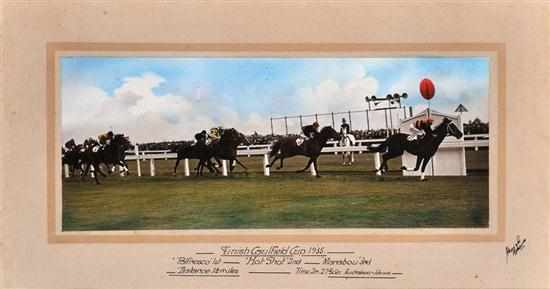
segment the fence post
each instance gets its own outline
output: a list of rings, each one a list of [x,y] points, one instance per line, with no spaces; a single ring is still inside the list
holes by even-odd
[[[227,164],[227,160],[222,160],[222,175],[224,176],[228,176]]]
[[[155,164],[154,157],[151,157],[150,160],[150,176],[155,176]]]
[[[310,167],[311,175],[314,176],[318,175],[317,174],[315,170],[315,167],[313,163],[310,165]]]
[[[250,158],[251,157],[250,152],[250,146],[247,146],[247,154],[248,152],[247,157]]]
[[[479,148],[477,144],[478,137],[476,136],[474,136],[474,141],[475,145],[474,149],[475,151],[479,151]]]
[[[168,160],[167,153],[165,150],[164,155],[164,160]]]
[[[336,148],[338,144],[338,142],[335,142],[333,146],[334,147]],[[338,152],[336,151],[335,150],[334,155],[338,155]]]
[[[184,166],[185,176],[188,176],[186,177],[190,176],[189,160],[190,159],[185,158],[184,161]]]
[[[355,162],[354,156],[354,152],[353,151],[349,153],[351,153],[351,161],[352,163]]]
[[[141,166],[140,162],[139,147],[137,143],[136,143],[134,151],[135,153],[136,158],[137,172],[138,177],[141,177]]]
[[[378,151],[376,154],[375,152],[374,159],[374,164],[375,168],[377,171],[376,175],[381,175],[381,171],[378,171],[378,168],[379,170],[381,163],[380,158],[380,154]]]
[[[270,176],[270,168],[266,166],[269,164],[269,156],[268,154],[264,154],[264,159],[263,163],[264,167],[264,176]]]
[[[68,164],[65,164],[63,165],[64,169],[64,174],[65,178],[69,178],[70,177],[69,172],[69,168]]]

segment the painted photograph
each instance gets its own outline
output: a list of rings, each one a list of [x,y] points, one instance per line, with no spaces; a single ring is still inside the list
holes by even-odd
[[[361,57],[268,57],[96,56],[76,55],[59,57],[59,92],[61,115],[62,164],[61,229],[66,232],[79,231],[258,229],[417,228],[489,228],[489,132],[490,58],[481,56]]]

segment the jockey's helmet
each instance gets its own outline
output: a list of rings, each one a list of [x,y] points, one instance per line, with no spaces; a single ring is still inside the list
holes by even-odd
[[[419,119],[417,120],[416,121],[414,126],[418,129],[422,129],[423,125],[424,125],[424,121]]]
[[[113,133],[112,131],[108,131],[107,133],[107,137],[112,138],[114,134]]]
[[[346,119],[344,118],[342,118],[342,123],[346,123]]]
[[[314,129],[315,128],[318,128],[319,126],[319,124],[316,120],[313,124]]]

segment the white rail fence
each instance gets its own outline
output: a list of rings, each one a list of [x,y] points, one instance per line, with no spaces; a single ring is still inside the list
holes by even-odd
[[[136,160],[137,175],[141,177],[142,173],[140,163],[149,160],[150,176],[155,176],[155,160],[161,160],[176,159],[178,154],[167,150],[148,150],[140,151],[136,145],[136,149],[132,151],[127,151],[127,160]],[[454,140],[447,138],[440,146],[440,148],[474,148],[475,151],[478,151],[480,147],[489,147],[489,134],[476,134],[474,135],[465,135],[463,139],[459,140]],[[327,143],[329,146],[323,148],[322,153],[333,153],[335,154],[348,152],[361,154],[369,151],[368,144],[382,143],[386,139],[369,139],[367,140],[357,140],[355,146],[343,147],[338,146],[338,141],[331,141]],[[266,167],[269,161],[270,144],[261,145],[239,146],[236,155],[249,157],[256,156],[263,156],[264,176],[270,176],[270,169]],[[183,159],[184,171],[185,176],[190,176],[189,159]],[[226,160],[222,160],[222,176],[228,176],[228,164]],[[377,169],[380,165],[381,161],[380,153],[374,153],[374,165]],[[316,175],[313,165],[310,166],[312,175]]]

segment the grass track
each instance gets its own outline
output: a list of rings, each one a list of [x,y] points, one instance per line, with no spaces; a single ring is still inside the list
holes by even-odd
[[[352,167],[341,167],[339,156],[321,155],[319,168],[324,177],[319,179],[311,177],[308,173],[297,174],[292,171],[304,167],[305,159],[297,157],[286,162],[284,171],[273,171],[272,177],[263,177],[262,172],[261,158],[242,158],[250,172],[247,176],[239,169],[230,177],[207,176],[203,177],[183,177],[183,165],[177,178],[170,175],[175,161],[156,161],[157,177],[123,177],[113,176],[102,180],[102,185],[95,185],[89,180],[68,179],[63,182],[63,230],[118,230],[195,229],[302,228],[429,228],[486,227],[488,223],[488,176],[448,177],[433,177],[422,183],[415,177],[402,177],[397,174],[379,178],[370,171],[373,167],[371,154],[357,155],[357,163]],[[144,174],[148,173],[148,161],[141,163]],[[401,165],[399,160],[390,163],[390,167],[396,169]]]

